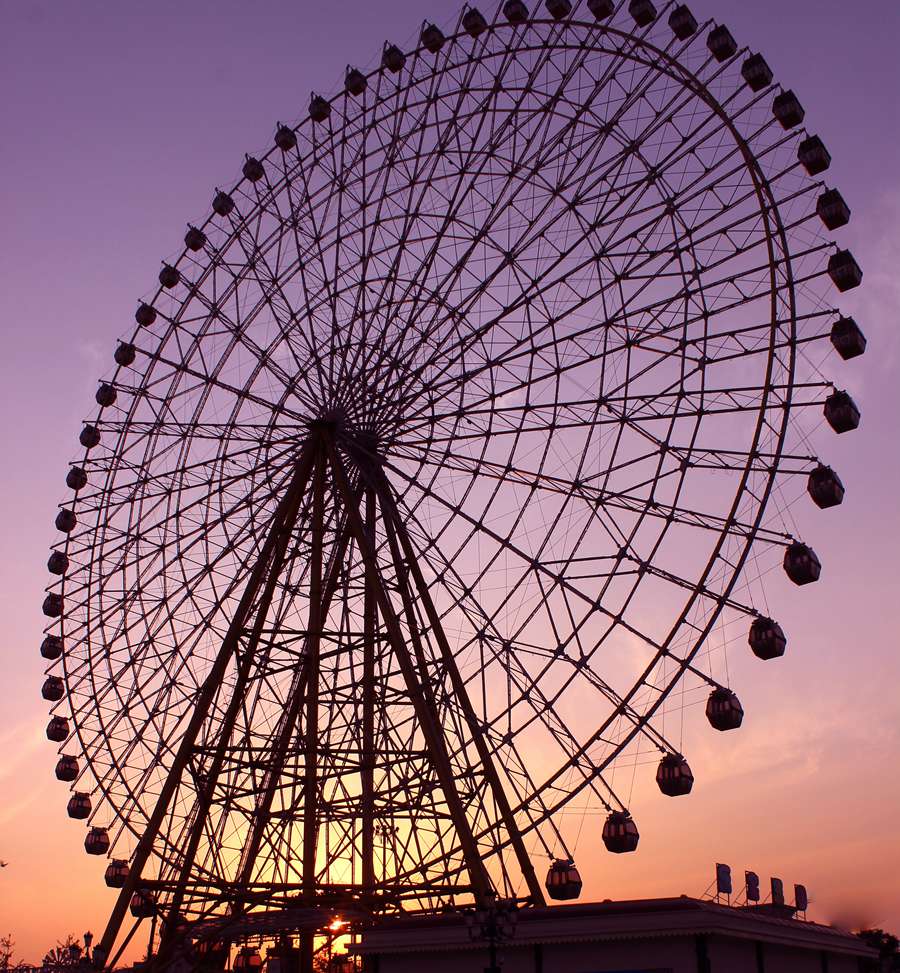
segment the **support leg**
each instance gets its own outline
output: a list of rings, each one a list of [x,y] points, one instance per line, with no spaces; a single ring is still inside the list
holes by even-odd
[[[374,780],[375,746],[374,720],[375,712],[375,643],[377,624],[377,609],[372,562],[367,561],[365,568],[364,608],[364,647],[362,695],[363,699],[361,781],[362,822],[362,886],[365,894],[371,894],[375,885],[374,850]],[[371,550],[375,550],[375,525],[376,509],[374,492],[370,489],[365,493],[366,511],[366,534]]]
[[[307,905],[315,905],[316,883],[316,857],[318,833],[318,739],[320,640],[323,619],[321,611],[322,605],[323,535],[325,474],[325,456],[320,452],[316,462],[313,486],[312,548],[310,566],[310,593],[308,631],[309,652],[306,662],[307,676],[306,685],[307,693],[304,749],[303,810],[303,849],[302,872],[303,896]]]
[[[352,494],[342,463],[332,443],[328,446],[338,492],[347,508],[348,521],[365,562],[371,565],[375,584],[373,589],[380,612],[430,753],[455,831],[460,843],[472,887],[478,902],[487,902],[492,892],[492,886],[479,852],[459,794],[441,729],[434,720],[415,666],[409,654],[400,624],[391,601],[378,572],[373,549],[368,540],[358,507],[354,506]]]
[[[545,905],[543,892],[513,816],[512,811],[479,721],[472,705],[441,622],[405,526],[400,516],[386,480],[381,472],[377,470],[378,492],[386,525],[395,555],[399,555],[397,541],[402,549],[405,565],[395,556],[395,568],[399,577],[402,568],[411,575],[440,650],[443,663],[450,677],[454,695],[463,712],[498,810],[510,839],[533,904]]]
[[[132,896],[139,886],[143,870],[194,747],[198,735],[220,686],[230,661],[238,645],[238,640],[265,578],[276,547],[291,511],[299,501],[311,470],[314,451],[308,446],[302,450],[290,484],[276,511],[267,537],[213,665],[201,689],[167,777],[162,786],[153,810],[132,858],[126,883],[119,894],[98,947],[105,962],[109,958]]]

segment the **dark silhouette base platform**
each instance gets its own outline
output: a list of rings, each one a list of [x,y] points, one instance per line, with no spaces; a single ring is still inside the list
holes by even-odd
[[[855,936],[834,928],[793,918],[764,907],[736,907],[686,897],[578,904],[522,910],[511,938],[495,944],[497,973],[674,973],[856,973],[867,968],[876,955]],[[363,960],[363,969],[377,973],[480,973],[491,968],[490,943],[472,940],[469,926],[460,915],[398,919],[363,932],[361,944],[354,948]]]

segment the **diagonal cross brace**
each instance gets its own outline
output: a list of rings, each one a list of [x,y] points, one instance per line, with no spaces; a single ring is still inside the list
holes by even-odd
[[[409,654],[395,610],[377,569],[374,551],[366,532],[359,509],[354,500],[343,465],[333,444],[329,442],[328,447],[338,493],[342,497],[348,513],[348,522],[365,563],[372,566],[373,592],[423,733],[433,759],[443,794],[455,829],[459,838],[471,883],[477,902],[484,903],[492,899],[493,889],[471,829],[458,791],[441,731],[435,720],[425,695],[426,689],[418,678],[416,667]]]
[[[104,962],[110,955],[133,894],[140,886],[141,876],[171,801],[179,785],[197,738],[225,674],[228,665],[238,646],[239,638],[265,579],[283,533],[289,529],[310,474],[314,457],[312,448],[308,445],[301,452],[289,486],[275,512],[264,544],[209,674],[204,682],[172,765],[161,789],[152,813],[131,860],[127,879],[119,894],[98,947]]]
[[[444,665],[449,674],[455,696],[462,710],[494,799],[512,844],[520,869],[528,887],[532,905],[545,905],[543,892],[517,826],[506,794],[493,761],[493,757],[470,699],[420,567],[405,526],[401,519],[386,479],[381,470],[374,470],[373,474],[390,540],[397,572],[400,577],[402,564],[400,554],[396,547],[399,539],[408,574],[412,577],[439,647]]]

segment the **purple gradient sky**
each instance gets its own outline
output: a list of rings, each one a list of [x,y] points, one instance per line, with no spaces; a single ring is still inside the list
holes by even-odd
[[[90,411],[97,379],[106,372],[117,337],[131,330],[135,300],[153,283],[161,260],[178,250],[185,223],[206,213],[214,186],[236,178],[244,154],[269,144],[276,119],[293,120],[304,114],[310,90],[335,91],[347,62],[372,66],[385,37],[409,47],[424,16],[445,25],[456,17],[456,3],[413,4],[410,0],[329,3],[217,0],[126,2],[0,0],[0,78],[4,168],[0,274],[5,474],[2,483],[5,644],[0,731],[0,857],[11,862],[0,874],[0,933],[12,931],[25,958],[38,959],[56,937],[101,927],[110,903],[98,863],[82,851],[82,826],[65,818],[66,788],[53,779],[55,749],[42,738],[47,708],[41,699],[40,610],[52,521],[83,415]],[[582,859],[590,897],[703,892],[716,859],[809,884],[818,917],[842,915],[900,930],[900,643],[898,368],[900,364],[900,9],[895,0],[693,0],[696,15],[726,22],[740,42],[763,51],[781,83],[796,90],[807,110],[807,125],[822,135],[835,159],[827,180],[842,189],[855,215],[840,239],[852,248],[866,272],[865,287],[841,301],[868,333],[871,354],[850,364],[833,359],[830,374],[857,397],[865,415],[859,433],[837,439],[820,432],[817,444],[849,488],[839,511],[798,510],[799,527],[826,564],[822,583],[802,592],[774,579],[769,597],[790,637],[789,656],[767,668],[743,656],[732,661],[732,675],[749,715],[740,736],[699,735],[689,752],[699,783],[688,802],[650,803],[642,816],[642,849],[628,860]]]

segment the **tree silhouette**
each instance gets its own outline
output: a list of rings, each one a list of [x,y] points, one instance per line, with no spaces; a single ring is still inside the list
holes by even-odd
[[[78,965],[83,954],[83,948],[77,938],[69,934],[64,941],[57,941],[56,946],[50,949],[45,955],[42,961],[43,968],[47,970],[61,970],[70,969]]]
[[[898,937],[879,928],[861,930],[857,934],[865,943],[878,951],[879,955],[879,969],[883,971],[900,971],[900,941]]]
[[[11,933],[9,933],[4,936],[0,936],[0,971],[17,970],[26,966],[22,960],[14,960],[15,943]]]

